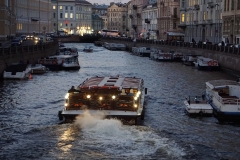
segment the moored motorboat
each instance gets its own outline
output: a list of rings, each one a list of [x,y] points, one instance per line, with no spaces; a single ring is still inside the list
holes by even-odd
[[[205,95],[200,95],[202,96],[191,96],[187,97],[184,101],[185,109],[188,115],[191,116],[212,116],[213,112],[213,108],[211,106],[207,101],[205,98]]]
[[[99,113],[103,114],[107,117],[116,117],[122,119],[134,120],[136,124],[138,118],[144,119],[144,97],[148,90],[144,87],[144,83],[143,79],[139,78],[131,77],[92,77],[87,79],[76,88],[72,87],[68,92],[66,96],[65,108],[59,112],[59,119],[62,120],[63,118],[70,119],[74,118],[79,115],[83,115],[86,110],[91,114],[94,115]]]
[[[71,47],[72,48],[65,47],[61,47],[63,48],[59,48],[59,55],[70,55],[78,57],[76,56],[78,56],[78,52],[77,48]]]
[[[202,55],[197,55],[191,54],[189,55],[183,55],[182,60],[183,64],[187,66],[194,66],[195,65],[194,62],[196,62],[198,57]]]
[[[78,70],[80,69],[80,65],[77,57],[72,55],[54,55],[56,56],[52,56],[44,58],[39,59],[38,62],[39,63],[45,66],[50,70]]]
[[[214,80],[206,82],[206,96],[209,103],[213,108],[213,114],[218,120],[220,122],[228,121],[229,122],[240,122],[240,85],[238,82],[230,80]]]
[[[82,50],[85,52],[92,52],[93,50],[94,49],[90,46],[91,47],[86,47]]]
[[[218,61],[213,59],[201,56],[200,55],[194,63],[195,67],[201,70],[214,70],[219,69],[219,66]]]
[[[29,66],[31,69],[31,73],[34,74],[42,74],[46,72],[47,72],[48,68],[47,70],[47,67],[41,64],[29,64]]]
[[[27,65],[29,64],[20,64],[16,63],[18,64],[12,64],[7,67],[4,71],[3,74],[3,78],[6,79],[25,79],[29,78],[29,77],[31,74],[31,68]]]

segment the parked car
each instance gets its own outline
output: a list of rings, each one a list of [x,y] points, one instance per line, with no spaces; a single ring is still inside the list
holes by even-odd
[[[22,41],[26,41],[27,37],[26,35],[22,35],[20,36],[22,40]]]
[[[11,43],[12,46],[17,46],[21,45],[21,43],[19,39],[13,39]]]

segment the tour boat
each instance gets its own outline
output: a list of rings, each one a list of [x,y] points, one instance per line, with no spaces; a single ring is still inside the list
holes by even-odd
[[[206,96],[210,104],[213,108],[213,115],[217,118],[219,122],[229,121],[236,122],[240,122],[240,85],[238,82],[230,80],[214,80],[206,82]]]
[[[157,59],[158,61],[171,62],[173,61],[172,54],[173,53],[167,52],[163,52],[159,50],[158,56]]]
[[[172,53],[172,58],[174,62],[181,62],[183,57],[183,54],[178,52],[169,52]]]
[[[85,52],[92,52],[93,50],[94,49],[90,46],[91,47],[86,47],[82,50]]]
[[[79,62],[77,57],[72,55],[54,55],[56,56],[52,56],[44,58],[39,59],[38,62],[39,63],[45,66],[50,70],[79,70],[80,68]]]
[[[34,74],[42,74],[46,72],[47,72],[48,68],[47,70],[47,67],[41,64],[29,64],[29,66],[31,69],[31,73]]]
[[[185,99],[184,103],[186,112],[187,112],[189,116],[212,116],[213,112],[213,108],[211,106],[207,101],[205,97],[205,95],[200,95],[202,96],[190,96]]]
[[[202,55],[195,55],[191,54],[189,55],[184,55],[182,58],[183,64],[187,66],[194,66],[195,65],[194,62],[197,61],[197,58]]]
[[[199,68],[197,69],[208,70],[215,70],[219,68],[219,66],[218,61],[210,58],[202,57],[204,56],[199,56],[195,62],[194,61],[195,67]]]
[[[71,47],[73,48],[63,47],[61,48],[59,48],[59,55],[70,55],[78,57],[76,56],[78,56],[78,52],[77,48]]]
[[[31,74],[31,67],[28,66],[28,64],[13,64],[9,65],[4,71],[3,74],[3,78],[6,79],[25,79],[29,78],[29,77]]]
[[[134,77],[120,77],[92,77],[86,80],[77,87],[72,87],[68,92],[65,97],[66,99],[65,103],[65,107],[58,115],[60,120],[67,119],[73,119],[79,115],[83,115],[87,111],[92,115],[103,114],[107,117],[115,117],[121,119],[133,120],[136,124],[139,117],[143,120],[144,118],[144,98],[147,93],[147,89],[144,87],[144,83],[143,79]]]

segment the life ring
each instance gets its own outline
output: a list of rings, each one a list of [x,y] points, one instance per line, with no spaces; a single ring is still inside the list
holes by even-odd
[[[213,61],[213,66],[217,66],[218,64],[218,62],[217,61]]]
[[[39,63],[42,64],[45,62],[43,60],[39,60]]]
[[[213,66],[213,61],[209,61],[208,64],[208,66]]]
[[[57,60],[52,60],[52,64],[58,64]]]

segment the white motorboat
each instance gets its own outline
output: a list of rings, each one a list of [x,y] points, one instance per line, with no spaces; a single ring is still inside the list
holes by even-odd
[[[218,61],[213,59],[204,57],[202,56],[198,56],[197,60],[194,62],[195,67],[199,68],[197,69],[208,70],[214,70],[219,69],[219,66]]]
[[[92,52],[93,50],[94,49],[90,46],[91,47],[86,47],[82,50],[85,52]]]
[[[28,64],[12,64],[6,68],[3,73],[3,78],[6,79],[28,79],[31,75],[31,67],[28,66]]]
[[[150,58],[152,60],[157,60],[158,55],[159,51],[159,50],[155,48],[151,48],[150,55],[149,59]]]
[[[44,58],[38,60],[38,64],[39,63],[45,66],[50,70],[78,70],[80,69],[80,65],[78,59],[78,57],[71,55],[54,55],[56,56],[52,56]]]
[[[196,62],[198,57],[202,55],[195,55],[191,54],[189,55],[183,55],[182,60],[184,65],[189,66],[194,66],[195,65],[194,62]]]
[[[213,112],[214,116],[218,119],[219,122],[229,121],[234,122],[240,122],[240,85],[238,82],[230,80],[214,80],[206,82],[206,96],[210,104],[213,108]]]
[[[213,109],[210,104],[209,104],[205,98],[205,95],[201,95],[203,96],[191,96],[187,97],[184,101],[185,109],[189,116],[212,116],[213,112]]]
[[[27,66],[31,68],[31,73],[34,74],[42,74],[46,72],[47,72],[48,68],[47,70],[47,67],[41,64],[29,64],[29,66]]]
[[[65,47],[63,47],[59,49],[59,55],[70,55],[78,57],[76,56],[78,56],[78,52],[77,48],[71,47],[72,48]]]
[[[83,115],[86,110],[91,114],[94,115],[99,113],[103,114],[107,117],[116,117],[121,119],[134,120],[136,124],[138,118],[144,119],[144,98],[146,93],[147,95],[147,90],[144,86],[144,82],[142,78],[128,77],[92,77],[87,79],[76,88],[72,87],[68,92],[65,97],[66,98],[65,107],[62,111],[59,111],[59,120],[68,119],[72,119],[79,115]]]

